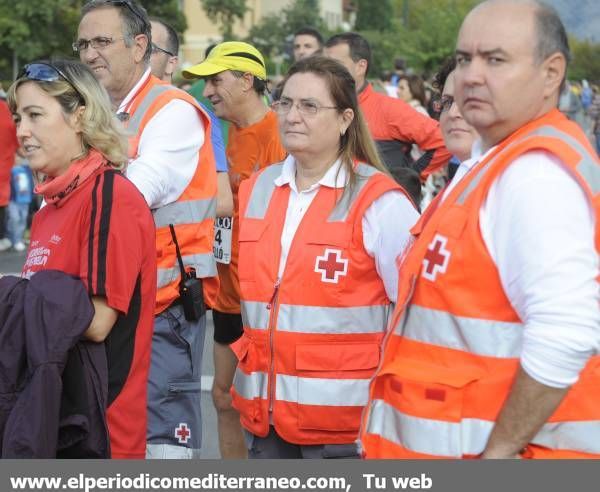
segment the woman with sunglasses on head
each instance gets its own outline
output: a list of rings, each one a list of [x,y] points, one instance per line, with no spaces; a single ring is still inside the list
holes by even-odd
[[[108,388],[107,421],[113,458],[143,458],[145,454],[146,412],[146,389],[156,284],[154,225],[151,214],[141,194],[120,172],[126,162],[126,141],[112,112],[107,94],[87,67],[75,61],[42,61],[28,64],[8,92],[8,101],[17,126],[17,134],[21,148],[39,182],[33,190],[44,198],[45,205],[34,217],[31,232],[31,243],[22,274],[27,279],[41,270],[54,269],[80,279],[88,290],[95,314],[83,337],[94,342],[105,343],[108,368]]]
[[[290,154],[282,163],[267,168],[240,185],[239,275],[244,336],[232,347],[240,359],[233,386],[233,400],[249,439],[249,458],[306,458],[357,457],[356,441],[361,413],[366,400],[369,380],[379,362],[379,350],[391,305],[395,302],[398,277],[395,261],[409,242],[409,229],[419,217],[414,204],[388,174],[380,160],[357,103],[354,80],[345,67],[333,60],[316,55],[297,62],[283,80],[281,98],[272,105],[278,116],[282,144]]]

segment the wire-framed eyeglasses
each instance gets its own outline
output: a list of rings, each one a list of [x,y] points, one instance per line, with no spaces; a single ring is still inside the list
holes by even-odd
[[[281,99],[272,103],[271,107],[278,115],[285,115],[289,113],[294,105],[301,114],[312,116],[316,115],[321,109],[340,109],[336,106],[326,106],[322,105],[316,101],[309,99],[301,99],[295,102],[291,99],[287,98],[281,98]]]

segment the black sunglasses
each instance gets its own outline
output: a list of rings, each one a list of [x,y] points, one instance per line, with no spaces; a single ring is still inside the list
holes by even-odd
[[[55,82],[62,78],[65,81],[72,87],[79,96],[82,104],[84,103],[84,99],[68,76],[61,70],[57,67],[49,63],[43,62],[34,62],[24,66],[18,78],[26,78],[30,80],[46,82]]]
[[[168,55],[168,56],[175,57],[176,55],[165,49],[160,47],[154,43],[152,43],[152,51],[157,52],[161,52]]]

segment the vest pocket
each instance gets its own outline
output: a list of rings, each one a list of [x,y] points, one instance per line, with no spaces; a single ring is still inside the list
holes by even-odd
[[[486,428],[471,429],[464,425],[463,418],[467,417],[463,412],[466,389],[469,384],[481,378],[482,374],[477,369],[466,369],[462,370],[438,366],[424,361],[402,358],[383,369],[379,377],[382,378],[382,395],[387,404],[392,406],[398,414],[394,419],[393,427],[398,439],[409,449],[420,453],[452,457],[461,457],[465,454],[478,454],[483,451],[488,436]],[[436,446],[431,446],[431,432],[435,433]],[[474,447],[478,448],[480,443],[482,448],[474,453]]]
[[[480,379],[480,374],[467,370],[463,371],[446,367],[442,367],[425,362],[402,358],[391,371],[384,369],[383,374],[388,371],[386,393],[391,396],[393,405],[404,413],[430,419],[454,422],[458,422],[462,419],[463,397],[465,387],[470,383]]]
[[[256,281],[255,269],[257,260],[260,258],[261,252],[259,248],[259,242],[268,224],[262,220],[244,218],[240,223],[239,238],[239,250],[238,269],[239,281],[252,282]]]
[[[332,343],[324,344],[298,345],[296,349],[298,428],[303,429],[334,431],[358,431],[363,407],[367,402],[369,380],[379,361],[379,345],[375,343],[342,344]]]

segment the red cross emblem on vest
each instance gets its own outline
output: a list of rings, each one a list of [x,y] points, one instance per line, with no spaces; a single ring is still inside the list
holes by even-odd
[[[317,256],[314,271],[321,274],[321,281],[329,283],[338,283],[340,276],[347,274],[348,264],[348,260],[343,258],[341,250],[332,249],[326,248],[324,254],[321,256]]]
[[[445,273],[448,265],[451,254],[445,247],[447,243],[447,238],[437,233],[429,245],[422,263],[422,276],[431,281],[435,281],[438,273]]]
[[[175,428],[175,438],[177,438],[179,443],[186,444],[191,437],[191,432],[188,427],[186,423],[180,423],[178,427]]]

